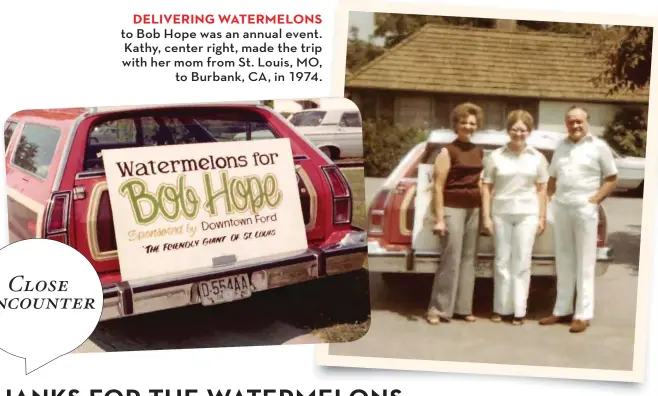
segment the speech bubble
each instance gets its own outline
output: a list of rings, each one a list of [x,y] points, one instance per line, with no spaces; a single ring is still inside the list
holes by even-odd
[[[0,349],[25,360],[25,371],[27,375],[60,357],[74,350],[87,340],[95,329],[100,319],[103,307],[103,295],[100,280],[93,266],[83,255],[73,248],[60,242],[44,239],[28,239],[8,245],[0,250]]]

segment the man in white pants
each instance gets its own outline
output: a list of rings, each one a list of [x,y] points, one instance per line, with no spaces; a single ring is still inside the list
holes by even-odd
[[[599,203],[614,190],[617,179],[617,168],[611,151],[605,142],[589,134],[589,116],[586,110],[574,105],[567,112],[565,118],[568,136],[556,149],[549,168],[548,194],[553,203],[555,260],[557,276],[557,297],[552,315],[538,321],[542,326],[571,321],[570,333],[578,333],[587,329],[594,314],[594,285],[597,243],[597,229],[599,218]],[[577,295],[574,313],[574,291]]]

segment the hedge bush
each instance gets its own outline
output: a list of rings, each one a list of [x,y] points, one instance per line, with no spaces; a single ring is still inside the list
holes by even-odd
[[[427,131],[416,128],[399,126],[385,120],[364,120],[363,125],[364,157],[365,177],[387,177],[398,164],[401,159],[417,144],[427,139]]]
[[[603,136],[611,147],[623,155],[630,156],[645,157],[646,153],[647,125],[647,121],[644,116],[642,109],[632,108],[624,108],[618,112],[613,120],[605,130]]]

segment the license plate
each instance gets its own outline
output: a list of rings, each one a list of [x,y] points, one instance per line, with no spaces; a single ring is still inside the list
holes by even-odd
[[[249,278],[247,274],[240,274],[212,280],[199,283],[199,294],[202,305],[206,306],[219,304],[251,297],[251,286]]]

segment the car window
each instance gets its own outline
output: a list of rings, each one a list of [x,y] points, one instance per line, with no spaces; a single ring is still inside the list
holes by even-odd
[[[267,122],[262,120],[262,116],[254,113],[206,112],[196,113],[186,113],[179,115],[162,115],[140,116],[104,121],[94,126],[89,136],[85,157],[85,170],[96,170],[103,169],[101,153],[105,149],[148,146],[174,145],[213,142],[269,139],[278,138]]]
[[[16,128],[17,124],[16,122],[8,121],[6,121],[4,127],[4,141],[5,153],[7,152],[8,146],[12,136]]]
[[[292,125],[300,127],[319,126],[322,122],[326,115],[326,111],[308,111],[296,113],[292,115],[289,121]]]
[[[26,123],[24,127],[17,144],[12,161],[14,165],[40,178],[44,179],[47,177],[61,133],[59,129],[42,125]]]
[[[206,122],[202,125],[216,141],[236,141],[255,140],[274,139],[278,138],[271,127],[266,123],[262,122],[228,121],[215,120]]]
[[[344,127],[362,127],[362,125],[360,115],[358,112],[347,112],[342,115],[342,116],[339,123],[339,126]]]
[[[93,128],[89,138],[89,144],[92,145],[127,144],[135,144],[137,134],[135,124],[132,119],[123,119],[121,120],[105,122]]]

